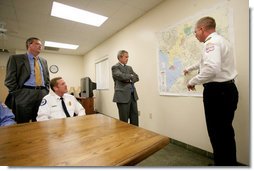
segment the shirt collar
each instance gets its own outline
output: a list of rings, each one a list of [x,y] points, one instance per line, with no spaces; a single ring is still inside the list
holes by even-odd
[[[120,61],[119,64],[123,65],[121,66],[126,66],[126,65],[121,63]]]
[[[211,36],[217,35],[217,32],[214,32],[212,33],[208,36],[204,42],[204,43],[211,39],[213,37]]]
[[[27,51],[27,55],[29,59],[32,59],[36,56],[32,56],[34,55],[32,54],[28,52]],[[39,56],[36,57],[39,59]]]
[[[60,100],[61,97],[59,96],[53,91],[49,92],[54,96],[55,96],[56,99]],[[62,97],[65,98],[66,94],[66,92]]]

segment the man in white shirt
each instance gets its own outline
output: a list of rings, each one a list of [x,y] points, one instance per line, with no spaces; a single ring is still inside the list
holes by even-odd
[[[184,70],[185,75],[194,70],[199,69],[199,73],[188,82],[187,86],[188,90],[195,90],[195,85],[203,84],[204,88],[203,95],[203,99],[207,128],[210,140],[213,148],[214,160],[214,165],[219,166],[232,166],[237,165],[236,154],[236,147],[234,129],[232,125],[236,108],[237,110],[238,96],[238,91],[234,81],[237,75],[235,64],[235,60],[232,48],[229,42],[215,31],[216,23],[214,19],[210,17],[202,17],[197,23],[195,29],[195,35],[198,40],[204,44],[203,54],[200,63],[189,67]]]
[[[50,82],[50,88],[54,91],[52,92],[51,92],[42,99],[41,104],[38,111],[38,115],[36,119],[38,121],[42,121],[46,120],[63,118],[76,116],[80,116],[85,115],[85,110],[82,106],[73,95],[67,94],[68,90],[67,91],[67,86],[64,80],[60,77],[55,77],[57,78],[53,78]]]

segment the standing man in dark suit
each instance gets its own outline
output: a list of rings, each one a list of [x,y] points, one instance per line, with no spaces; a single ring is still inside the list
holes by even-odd
[[[116,102],[117,104],[118,109],[119,113],[119,117],[121,121],[128,122],[128,119],[130,119],[130,124],[136,125],[137,126],[139,125],[137,103],[138,97],[135,86],[134,85],[135,82],[139,81],[139,77],[138,76],[133,70],[131,66],[127,66],[128,58],[129,57],[128,52],[124,50],[120,50],[118,53],[117,57],[119,61],[116,65],[112,66],[112,74],[114,82],[114,87],[115,91],[114,93],[113,102]]]
[[[43,97],[48,94],[49,90],[49,74],[47,62],[46,60],[39,56],[42,48],[42,44],[39,38],[31,37],[26,42],[27,54],[22,54],[14,55],[10,56],[7,65],[5,84],[9,90],[9,94],[6,102],[12,110],[15,115],[15,120],[19,123],[23,123],[32,121],[36,121],[37,113],[40,104]]]

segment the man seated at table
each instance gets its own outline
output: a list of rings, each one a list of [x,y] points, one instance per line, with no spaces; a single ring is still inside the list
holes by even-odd
[[[16,124],[15,120],[15,116],[11,111],[4,103],[0,102],[0,126],[6,126]]]
[[[50,87],[53,91],[52,93],[52,91],[42,99],[38,112],[37,121],[42,121],[46,120],[64,118],[68,117],[72,117],[78,115],[78,116],[85,115],[85,110],[83,107],[77,100],[73,95],[67,94],[68,91],[67,86],[65,82],[62,78],[63,77],[57,77],[50,80]]]

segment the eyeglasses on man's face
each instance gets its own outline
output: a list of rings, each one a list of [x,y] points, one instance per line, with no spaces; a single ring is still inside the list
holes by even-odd
[[[198,32],[199,31],[203,28],[200,27],[199,28],[195,28],[195,30],[193,34],[196,35]]]

